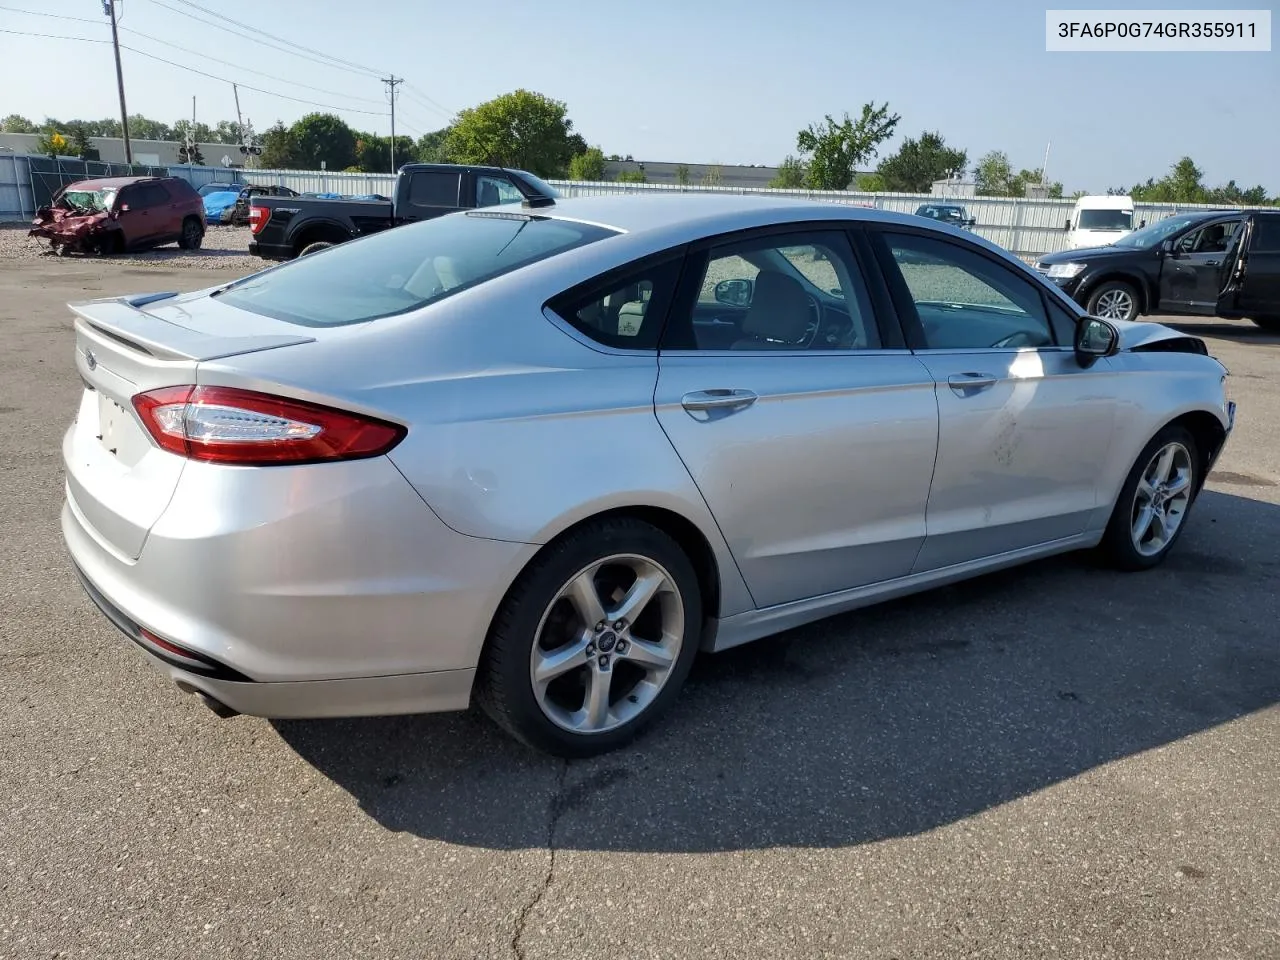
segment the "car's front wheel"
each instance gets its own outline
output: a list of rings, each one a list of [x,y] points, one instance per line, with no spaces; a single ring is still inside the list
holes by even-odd
[[[1131,321],[1136,319],[1139,313],[1139,303],[1138,292],[1132,284],[1124,281],[1108,281],[1099,285],[1089,296],[1086,307],[1089,314],[1109,320]]]
[[[1181,534],[1188,514],[1199,489],[1200,460],[1195,440],[1187,429],[1175,424],[1163,429],[1147,444],[1130,471],[1114,509],[1102,545],[1106,557],[1113,565],[1125,570],[1144,570],[1155,566],[1163,561]]]
[[[697,575],[687,555],[669,535],[647,523],[627,517],[592,522],[550,546],[513,585],[497,614],[486,643],[477,681],[477,701],[500,726],[528,745],[559,756],[585,758],[625,744],[666,709],[675,698],[696,655],[701,631],[702,607]]]

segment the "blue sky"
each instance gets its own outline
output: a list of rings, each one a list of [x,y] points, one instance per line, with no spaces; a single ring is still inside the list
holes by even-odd
[[[1025,0],[900,0],[890,3],[813,0],[800,4],[746,0],[660,0],[616,6],[559,1],[461,3],[456,0],[192,0],[124,0],[122,26],[205,54],[183,52],[125,32],[121,42],[193,68],[267,90],[349,108],[337,111],[357,127],[387,132],[382,85],[371,75],[335,69],[237,39],[174,11],[212,10],[348,61],[408,78],[398,109],[400,129],[415,135],[445,125],[451,112],[521,86],[566,101],[577,131],[605,150],[647,160],[775,164],[794,149],[796,130],[826,114],[856,113],[866,100],[887,101],[902,118],[895,141],[935,128],[973,160],[990,149],[1005,150],[1015,168],[1039,166],[1050,141],[1049,177],[1092,192],[1161,175],[1184,153],[1196,159],[1211,186],[1230,179],[1280,192],[1280,53],[1047,53],[1044,49],[1045,5]],[[104,117],[118,113],[110,46],[0,34],[0,114]],[[124,52],[129,110],[171,122],[188,114],[195,94],[199,119],[212,123],[235,115],[230,85]],[[0,29],[103,38],[110,36],[99,0],[0,0]],[[288,122],[315,108],[241,88],[241,106],[260,131],[279,118]],[[1266,4],[1200,2],[1179,7],[1210,9],[1268,8]],[[14,8],[90,19],[85,23],[14,13]],[[1116,7],[1147,8],[1153,5],[1132,0]],[[248,67],[291,83],[236,69]]]

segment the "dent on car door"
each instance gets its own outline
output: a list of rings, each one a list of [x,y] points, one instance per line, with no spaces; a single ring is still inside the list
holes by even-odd
[[[924,539],[924,515],[937,438],[937,407],[929,374],[906,348],[890,349],[874,313],[864,277],[845,232],[811,228],[797,233],[743,233],[691,255],[662,343],[655,403],[656,416],[707,502],[758,607],[770,606],[907,575]],[[734,326],[731,342],[723,327]]]
[[[911,232],[885,232],[878,238],[879,254],[920,358],[935,380],[940,419],[938,452],[926,515],[927,536],[914,570],[918,572],[992,556],[1082,534],[1099,504],[1098,480],[1108,455],[1116,409],[1109,364],[1102,360],[1087,371],[1078,366],[1070,343],[1075,317],[1049,299],[1036,282],[974,246]]]

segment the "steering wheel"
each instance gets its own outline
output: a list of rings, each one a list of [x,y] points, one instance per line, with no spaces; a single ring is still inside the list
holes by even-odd
[[[806,297],[812,317],[806,329],[805,335],[799,346],[807,349],[815,340],[821,328],[823,312],[821,302],[813,295],[806,292]]]

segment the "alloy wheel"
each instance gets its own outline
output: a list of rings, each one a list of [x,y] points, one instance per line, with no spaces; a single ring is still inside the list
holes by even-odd
[[[1109,320],[1127,320],[1133,312],[1135,306],[1133,296],[1125,290],[1116,288],[1106,291],[1098,298],[1095,311],[1096,316]]]
[[[1131,517],[1130,534],[1134,548],[1140,554],[1147,557],[1155,556],[1165,549],[1175,536],[1190,504],[1193,478],[1193,467],[1190,453],[1184,445],[1175,441],[1165,445],[1156,452],[1144,470],[1136,488]]]
[[[661,564],[640,555],[626,554],[599,559],[578,572],[563,585],[541,616],[530,657],[530,680],[538,707],[552,723],[575,734],[598,734],[613,730],[639,717],[653,703],[671,675],[680,654],[685,632],[685,604],[673,577]]]

